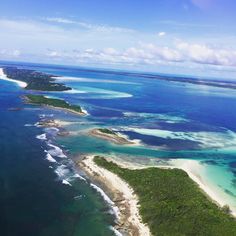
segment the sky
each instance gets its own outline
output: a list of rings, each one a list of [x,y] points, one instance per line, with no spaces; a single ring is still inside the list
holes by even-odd
[[[223,78],[236,78],[236,1],[230,0],[99,0],[0,0],[0,60],[19,61],[93,67],[109,68],[175,74]]]

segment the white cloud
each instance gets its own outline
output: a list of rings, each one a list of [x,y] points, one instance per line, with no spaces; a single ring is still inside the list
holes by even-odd
[[[93,24],[81,21],[77,21],[65,18],[54,18],[49,17],[42,19],[44,20],[52,23],[65,24],[70,24],[75,26],[76,27],[80,27],[88,30],[92,30],[102,32],[118,32],[122,33],[133,32],[136,30],[123,27],[111,26],[103,24]]]
[[[77,22],[77,24],[84,28],[89,30],[93,30],[101,32],[115,32],[122,33],[135,32],[135,30],[121,27],[118,27],[106,25],[99,25],[91,24],[83,22]]]
[[[157,34],[154,32],[152,37],[142,32],[133,31],[123,32],[124,28],[88,24],[83,22],[76,22],[61,18],[54,18],[50,21],[39,21],[41,22],[21,20],[12,20],[0,19],[0,27],[1,31],[0,44],[0,51],[1,59],[13,59],[18,58],[27,61],[33,59],[48,62],[59,61],[63,64],[73,64],[88,63],[112,65],[131,65],[135,66],[150,65],[154,66],[161,65],[185,66],[188,65],[208,65],[227,67],[236,67],[236,50],[232,48],[224,48],[216,44],[212,45],[201,43],[191,43],[183,41],[175,41],[168,37],[168,41],[159,37],[157,45]],[[62,24],[69,24],[76,25],[76,27],[66,27]],[[165,32],[159,32],[163,37]],[[141,42],[154,42],[152,43],[139,43]]]
[[[76,50],[64,52],[51,53],[51,57],[60,57],[65,60],[71,60],[76,59],[82,62],[87,62],[92,61],[93,63],[122,64],[130,64],[134,65],[137,64],[157,65],[165,63],[181,63],[179,64],[188,63],[209,65],[222,66],[236,66],[236,50],[228,50],[216,48],[212,48],[206,45],[202,44],[191,44],[184,42],[180,42],[176,44],[176,46],[171,48],[166,46],[159,46],[152,44],[140,44],[139,47],[130,47],[126,49],[122,50],[118,50],[114,48],[107,48],[100,50],[92,49],[92,48],[85,50]]]
[[[64,19],[59,18],[53,19],[53,22],[46,21],[18,20],[0,19],[0,27],[1,31],[0,44],[0,50],[2,46],[5,49],[19,48],[28,53],[42,53],[48,48],[52,48],[56,50],[63,49],[68,50],[72,50],[75,48],[83,49],[90,48],[103,48],[116,46],[121,47],[127,47],[140,38],[140,33],[120,27],[116,27],[96,25],[87,24],[82,22],[70,23]],[[57,24],[55,21],[64,22],[68,23],[61,23]],[[67,24],[71,24],[71,26],[67,28]]]
[[[178,51],[171,49],[167,47],[158,47],[152,44],[143,44],[138,47],[131,47],[121,51],[119,51],[113,48],[106,48],[102,50],[89,49],[85,50],[74,50],[70,52],[51,52],[47,55],[51,57],[56,58],[60,57],[65,60],[76,60],[83,63],[90,62],[96,63],[115,64],[138,65],[142,64],[151,65],[159,64],[164,61],[165,63],[172,62],[178,62],[182,61],[181,56]]]
[[[0,56],[7,58],[13,58],[11,57],[15,58],[19,57],[21,55],[21,51],[17,49],[11,50],[1,49],[0,52]]]
[[[182,52],[183,55],[186,56],[188,60],[194,62],[204,64],[218,65],[227,66],[236,66],[236,50],[225,49],[219,48],[215,48],[202,44],[191,44],[184,42],[177,44],[177,49]]]
[[[46,21],[58,23],[69,24],[75,24],[78,22],[69,19],[63,18],[53,18],[49,17],[44,19],[46,20]]]
[[[166,32],[159,32],[158,35],[160,37],[162,37],[166,35]]]
[[[176,27],[183,28],[187,27],[202,28],[208,28],[217,27],[216,25],[210,24],[204,24],[206,23],[202,24],[194,23],[183,22],[168,20],[163,20],[159,22],[160,24],[165,25]]]

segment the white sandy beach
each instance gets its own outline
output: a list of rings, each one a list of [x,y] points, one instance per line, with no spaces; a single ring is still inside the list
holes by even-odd
[[[27,85],[28,84],[22,81],[20,81],[8,78],[4,72],[2,67],[1,69],[0,67],[0,79],[5,80],[11,82],[17,83],[20,87],[25,88]]]
[[[124,181],[116,175],[109,171],[96,165],[93,160],[93,156],[86,156],[82,161],[78,163],[90,176],[94,177],[101,182],[105,183],[106,187],[114,193],[119,193],[121,196],[118,198],[122,197],[122,201],[119,199],[117,199],[117,204],[119,207],[120,212],[118,216],[118,228],[122,228],[128,230],[130,230],[129,235],[143,235],[147,236],[151,235],[149,228],[143,223],[138,209],[138,198],[131,187]],[[122,215],[122,211],[124,212]]]
[[[206,194],[212,200],[218,205],[221,207],[227,205],[230,207],[231,213],[235,218],[236,216],[236,203],[232,203],[229,199],[226,193],[224,193],[222,189],[217,189],[217,187],[210,183],[209,182],[205,175],[205,169],[204,165],[200,164],[199,161],[194,160],[180,159],[172,159],[167,163],[170,165],[145,165],[133,163],[126,161],[123,162],[122,160],[113,159],[111,160],[124,168],[135,169],[141,169],[149,167],[168,168],[172,168],[170,169],[176,168],[184,170],[194,182],[198,184],[198,185]]]
[[[143,223],[141,217],[139,213],[138,196],[134,192],[132,188],[123,180],[115,174],[103,168],[96,165],[93,160],[94,156],[90,155],[83,158],[83,160],[78,162],[78,165],[84,169],[86,173],[97,181],[104,186],[107,191],[114,194],[113,199],[116,205],[119,209],[118,216],[118,223],[116,229],[120,231],[122,229],[128,231],[128,235],[151,235],[150,231],[148,226]],[[233,216],[236,216],[236,212],[232,205],[229,205],[226,198],[218,191],[209,184],[207,180],[204,176],[204,171],[205,167],[196,160],[174,159],[168,162],[167,165],[153,165],[151,167],[163,168],[178,168],[184,170],[189,176],[206,194],[212,200],[221,207],[227,204],[230,206],[231,212]],[[114,158],[107,158],[115,163],[124,168],[135,169],[142,169],[150,167],[152,165],[145,165],[133,163],[129,161],[124,161],[120,159]]]
[[[88,131],[87,132],[92,136],[106,140],[115,144],[122,145],[126,145],[139,146],[141,143],[141,141],[137,139],[132,140],[127,136],[121,133],[116,131],[116,129],[109,129],[108,127],[108,130],[116,132],[115,133],[115,134],[103,132],[101,132],[100,128],[96,127],[98,128],[88,129]]]
[[[214,185],[210,184],[206,177],[204,175],[205,167],[197,161],[193,160],[176,159],[171,161],[171,163],[175,168],[179,168],[183,170],[188,173],[189,177],[195,182],[196,182],[201,189],[215,202],[220,206],[223,207],[224,205],[228,205],[230,207],[231,213],[235,218],[236,216],[236,203],[232,204],[229,200],[227,195],[222,191],[224,190],[217,189],[217,186],[212,186]]]

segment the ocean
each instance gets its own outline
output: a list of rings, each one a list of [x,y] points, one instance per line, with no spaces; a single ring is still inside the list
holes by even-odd
[[[33,69],[59,76],[57,80],[73,88],[70,92],[39,92],[51,97],[62,98],[73,104],[80,104],[90,115],[82,117],[61,111],[25,104],[20,97],[29,92],[8,81],[0,80],[0,189],[1,193],[0,198],[0,235],[38,235],[43,236],[50,235],[114,235],[115,212],[105,195],[87,179],[82,172],[75,167],[74,160],[84,155],[95,154],[108,156],[136,162],[149,163],[159,162],[167,165],[172,160],[195,160],[203,167],[196,170],[202,181],[213,189],[232,209],[236,209],[236,91],[232,89],[211,87],[202,85],[164,81],[132,75],[125,75],[113,73],[105,73],[100,70],[90,70],[82,68],[29,64],[17,64],[18,67]],[[88,130],[96,127],[105,127],[114,129],[136,141],[137,145],[131,146],[117,145],[88,135]],[[64,128],[73,134],[69,136],[58,136],[58,128],[41,128],[36,123],[44,119],[56,119],[69,122]],[[15,112],[9,108],[23,108]]]

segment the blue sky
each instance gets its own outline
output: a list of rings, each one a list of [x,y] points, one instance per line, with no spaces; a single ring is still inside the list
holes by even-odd
[[[7,60],[90,66],[171,73],[219,77],[236,77],[236,27],[234,23],[236,19],[236,2],[232,0],[123,0],[116,1],[108,0],[81,0],[0,0],[1,13],[0,22],[0,59]]]

